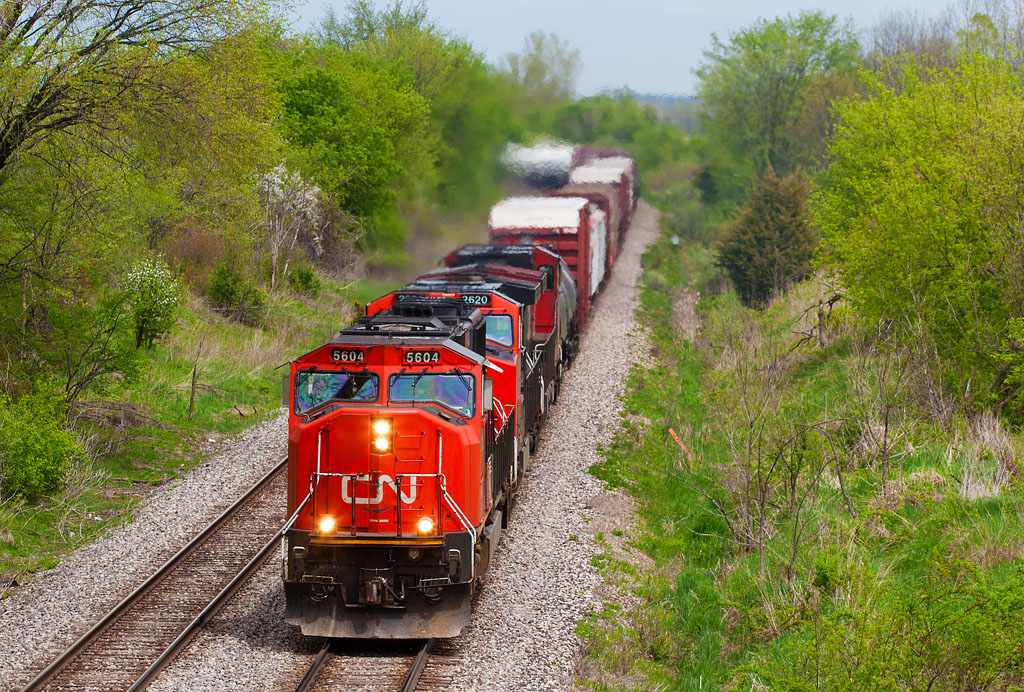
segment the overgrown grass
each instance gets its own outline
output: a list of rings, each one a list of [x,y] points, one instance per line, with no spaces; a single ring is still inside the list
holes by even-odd
[[[629,378],[621,430],[592,473],[638,499],[641,530],[633,542],[653,559],[653,570],[642,570],[610,553],[598,560],[610,582],[624,584],[624,597],[612,601],[579,628],[591,644],[584,685],[594,689],[753,690],[1020,690],[1024,647],[1019,608],[1024,602],[1024,502],[1018,465],[1022,440],[990,416],[960,417],[947,426],[936,424],[919,393],[916,364],[883,334],[857,323],[854,315],[838,311],[826,319],[826,346],[817,344],[819,286],[809,281],[758,313],[745,308],[730,294],[711,295],[718,284],[706,249],[696,242],[670,243],[668,231],[646,254],[640,319],[650,328],[653,363],[635,367]],[[699,331],[679,319],[685,294],[699,292]]]
[[[147,354],[139,378],[89,395],[78,409],[78,429],[89,445],[92,459],[75,470],[64,495],[32,504],[10,502],[0,505],[0,593],[6,593],[12,580],[51,566],[68,551],[101,535],[107,529],[126,520],[132,506],[154,487],[176,477],[202,458],[210,443],[273,416],[280,408],[283,367],[290,359],[325,341],[333,332],[348,324],[355,315],[355,303],[368,291],[377,291],[381,286],[324,281],[317,298],[282,291],[270,297],[262,326],[250,327],[222,318],[198,298],[191,297],[174,331]],[[190,417],[193,367],[196,371],[196,384]]]

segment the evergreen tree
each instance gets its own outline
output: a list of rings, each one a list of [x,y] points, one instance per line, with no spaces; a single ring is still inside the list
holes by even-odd
[[[809,220],[806,205],[809,194],[809,184],[800,171],[780,179],[770,167],[764,176],[755,180],[746,205],[727,227],[717,249],[717,264],[726,270],[745,303],[751,306],[762,304],[790,284],[807,276],[810,270],[810,261],[818,242],[818,232]]]

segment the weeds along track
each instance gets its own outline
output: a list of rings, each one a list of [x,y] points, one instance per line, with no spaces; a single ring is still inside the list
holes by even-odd
[[[328,641],[312,661],[305,675],[295,688],[295,692],[418,692],[440,692],[448,689],[446,682],[425,674],[425,668],[438,643],[431,639],[419,642],[401,641],[384,642]]]
[[[273,551],[283,520],[281,507],[286,488],[286,460],[282,460],[223,513],[32,680],[22,691],[56,690],[97,691],[144,689],[230,596],[246,581]]]

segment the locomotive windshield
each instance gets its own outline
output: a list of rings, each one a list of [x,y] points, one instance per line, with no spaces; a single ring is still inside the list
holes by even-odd
[[[511,347],[514,341],[513,334],[512,319],[510,315],[492,314],[485,315],[486,329],[486,338],[491,341],[506,347]]]
[[[295,414],[301,415],[327,402],[336,401],[372,402],[378,398],[378,375],[369,372],[325,371],[301,371],[295,375],[294,398]]]
[[[464,373],[446,373],[442,374],[422,373],[392,375],[389,381],[389,398],[392,403],[402,402],[419,403],[436,403],[461,415],[469,417],[473,415],[475,400],[475,380],[471,375]]]

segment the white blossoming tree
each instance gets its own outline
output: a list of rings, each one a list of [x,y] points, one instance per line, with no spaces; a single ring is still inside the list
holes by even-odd
[[[124,282],[127,302],[134,324],[136,349],[144,345],[147,349],[151,348],[154,342],[169,332],[174,325],[177,311],[181,298],[180,285],[167,263],[159,256],[149,260],[143,260],[134,265],[127,275]]]
[[[262,177],[259,190],[264,213],[263,229],[271,260],[271,291],[275,288],[278,275],[287,275],[289,262],[301,235],[308,234],[312,239],[315,251],[322,248],[321,233],[328,220],[321,208],[321,191],[317,186],[304,180],[300,174],[289,170],[282,164]]]

